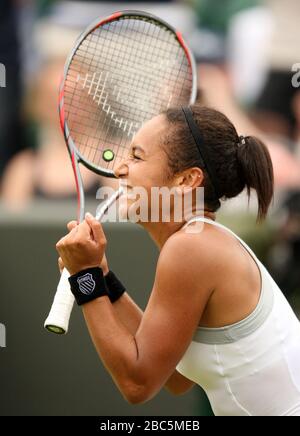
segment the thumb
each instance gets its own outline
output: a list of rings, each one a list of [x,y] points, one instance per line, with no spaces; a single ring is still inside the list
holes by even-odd
[[[102,244],[106,244],[106,239],[102,226],[98,220],[89,213],[88,213],[85,215],[85,219],[88,225],[90,226],[93,237],[95,241]]]

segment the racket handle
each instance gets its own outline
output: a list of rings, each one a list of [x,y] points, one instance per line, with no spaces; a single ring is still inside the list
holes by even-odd
[[[66,269],[64,269],[59,282],[52,306],[48,316],[44,324],[45,329],[53,333],[60,334],[66,334],[68,331],[69,322],[72,310],[74,303],[74,297],[70,289],[70,285],[68,279],[70,275]]]
[[[70,285],[68,279],[70,275],[66,269],[64,269],[62,274],[58,285],[56,294],[49,314],[43,326],[49,331],[53,333],[60,334],[66,334],[68,331],[69,322],[72,310],[74,303],[74,297],[70,289]],[[121,196],[123,192],[123,188],[121,186],[104,204],[97,213],[96,219],[101,220],[105,213],[114,202]]]

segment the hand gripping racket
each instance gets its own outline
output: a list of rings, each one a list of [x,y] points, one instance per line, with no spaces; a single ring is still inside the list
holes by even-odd
[[[74,172],[78,197],[78,222],[84,219],[84,189],[79,166],[79,162],[97,174],[114,178],[114,168],[127,156],[133,137],[143,123],[170,107],[185,106],[195,102],[197,91],[197,77],[195,61],[181,34],[165,22],[154,16],[140,11],[125,11],[115,13],[107,18],[94,22],[78,39],[66,63],[59,96],[59,110],[61,126],[70,155]],[[44,325],[47,330],[59,334],[67,333],[74,300],[69,287],[68,272],[63,271],[50,313]],[[96,218],[100,219],[107,209],[121,194],[120,189],[108,200]]]

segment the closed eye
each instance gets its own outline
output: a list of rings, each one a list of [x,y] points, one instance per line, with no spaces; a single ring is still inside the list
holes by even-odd
[[[143,160],[138,156],[135,154],[130,154],[129,158],[130,156],[130,159],[137,160],[141,160],[139,161]]]
[[[144,155],[145,153],[142,147],[138,145],[132,145],[130,152],[130,158],[135,160],[138,161],[142,161],[143,159],[139,156],[140,154]],[[136,154],[137,150],[139,153],[139,155]]]

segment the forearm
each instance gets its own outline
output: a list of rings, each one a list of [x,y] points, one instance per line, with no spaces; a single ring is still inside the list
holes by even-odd
[[[121,322],[114,307],[116,303],[112,305],[107,297],[102,297],[82,306],[84,315],[88,328],[90,334],[96,349],[103,363],[124,396],[130,403],[138,403],[140,398],[139,387],[143,388],[143,365],[139,358],[139,353],[134,334],[129,331],[125,324],[129,323],[125,316]],[[127,300],[123,306],[133,307]],[[126,312],[122,306],[121,313],[123,314]],[[130,322],[131,329],[135,324]]]
[[[112,275],[106,279],[108,288],[107,290],[101,272],[98,266],[103,258],[106,245],[106,240],[100,223],[95,219],[87,214],[84,223],[68,226],[70,233],[57,242],[56,247],[65,266],[71,274],[70,281],[72,291],[79,305],[81,305],[88,328],[96,349],[104,365],[108,370],[120,390],[128,401],[135,404],[148,400],[156,394],[172,375],[177,363],[188,344],[199,311],[192,305],[194,317],[189,320],[185,315],[189,310],[182,311],[181,307],[187,302],[183,297],[182,290],[186,285],[186,281],[175,280],[168,263],[163,262],[156,275],[160,280],[156,279],[147,308],[144,314],[126,294],[124,286]],[[82,284],[88,281],[94,284],[92,292],[86,293],[86,285]],[[79,273],[91,269],[90,276]],[[191,291],[191,283],[187,290]],[[180,265],[176,265],[177,272]],[[190,292],[193,297],[195,292]]]
[[[131,335],[135,335],[137,331],[143,316],[143,312],[136,303],[132,299],[126,291],[120,299],[115,302],[112,306],[115,314],[118,319],[123,325]],[[170,393],[177,395],[185,392],[195,384],[184,377],[175,370],[164,386]],[[96,347],[95,337],[94,339],[91,330],[90,331],[93,341]],[[101,358],[102,358],[101,353],[97,350]],[[88,323],[87,317],[86,319],[87,325]],[[96,328],[96,326],[92,329]]]
[[[122,296],[122,297],[113,304],[113,308],[118,318],[128,330],[134,336],[137,331],[143,316],[143,311],[139,307],[132,299],[126,291]]]

